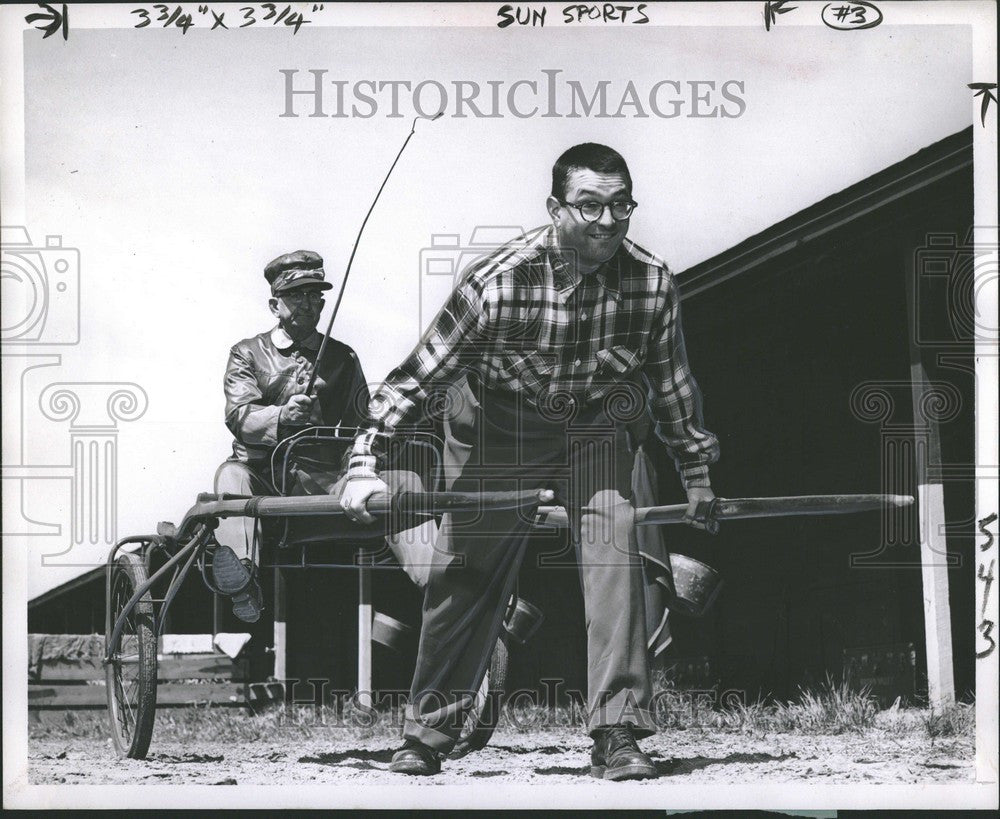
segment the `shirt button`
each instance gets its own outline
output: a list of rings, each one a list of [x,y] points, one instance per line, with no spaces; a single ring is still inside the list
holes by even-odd
[[[587,318],[587,314],[586,312],[582,312],[581,315],[581,320],[586,320]]]
[[[573,363],[575,367],[579,367],[581,364],[581,359],[577,358]]]

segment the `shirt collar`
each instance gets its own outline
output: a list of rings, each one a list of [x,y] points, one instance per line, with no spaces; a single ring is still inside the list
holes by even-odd
[[[549,230],[546,240],[547,256],[553,275],[554,284],[562,296],[566,297],[581,284],[583,278],[562,256],[557,245],[554,225]],[[624,251],[621,246],[613,257],[604,263],[592,274],[600,284],[616,301],[620,300],[621,255]]]
[[[321,334],[315,331],[302,342],[296,342],[278,325],[270,332],[270,340],[278,350],[285,351],[296,347],[305,348],[313,351],[318,350],[321,344],[322,338]]]
[[[613,257],[600,266],[594,274],[602,286],[616,301],[620,300],[621,294],[620,290],[621,282],[621,257],[624,250],[620,247]]]
[[[554,285],[561,295],[567,296],[578,287],[582,280],[581,276],[577,273],[573,266],[566,262],[559,250],[554,226],[550,226],[546,238],[546,256],[552,272]]]

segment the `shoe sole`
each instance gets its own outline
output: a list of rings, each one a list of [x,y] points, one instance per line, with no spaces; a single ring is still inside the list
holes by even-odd
[[[477,750],[481,750],[464,741],[459,741],[452,750],[446,756],[447,759],[454,760],[460,759]]]
[[[656,769],[643,765],[631,765],[609,770],[604,766],[591,766],[591,776],[597,778],[611,781],[634,780],[658,778],[659,775]]]
[[[232,598],[232,610],[235,616],[241,620],[248,623],[254,623],[261,617],[262,606],[257,597],[256,591],[247,590],[247,591]]]
[[[244,590],[250,579],[250,573],[229,547],[219,546],[213,555],[212,568],[213,577],[217,586],[221,592],[227,595],[235,595]]]
[[[255,584],[249,571],[228,547],[219,547],[213,557],[212,568],[213,578],[220,591],[232,597],[232,609],[235,616],[244,622],[253,623],[260,618],[262,607],[259,588]]]
[[[434,770],[420,763],[406,761],[408,762],[390,763],[389,770],[391,772],[409,775],[426,776],[434,775],[440,772],[440,769]]]

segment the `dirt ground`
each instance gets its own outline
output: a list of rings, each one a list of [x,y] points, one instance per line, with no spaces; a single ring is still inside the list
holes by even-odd
[[[154,739],[146,761],[117,759],[109,740],[76,738],[34,737],[29,741],[29,774],[32,784],[191,784],[246,785],[348,784],[369,785],[397,783],[404,777],[387,772],[392,752],[400,740],[389,738],[356,739],[325,732],[306,738],[284,737],[279,730],[271,740],[250,742],[174,741]],[[642,747],[652,756],[663,778],[693,783],[803,782],[840,783],[913,783],[972,782],[975,776],[971,744],[963,739],[898,736],[882,731],[824,736],[773,734],[755,736],[702,730],[671,730],[642,741]],[[589,739],[577,730],[561,728],[543,729],[529,734],[499,729],[488,748],[458,760],[445,760],[441,775],[427,778],[405,777],[407,782],[426,786],[468,784],[485,778],[494,783],[572,784],[581,781],[595,782],[589,775]]]

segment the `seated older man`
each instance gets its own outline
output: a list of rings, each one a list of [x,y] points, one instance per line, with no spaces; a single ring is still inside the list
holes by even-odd
[[[322,257],[316,252],[301,250],[274,258],[263,270],[270,288],[269,308],[277,320],[277,327],[237,343],[231,348],[224,383],[226,400],[225,421],[234,437],[232,455],[216,470],[215,492],[248,495],[277,494],[270,477],[270,457],[279,441],[307,425],[356,427],[365,416],[370,394],[357,355],[350,347],[331,338],[324,349],[322,360],[317,362],[323,336],[316,330],[324,304],[323,292],[333,286],[325,280]],[[259,521],[248,517],[222,518],[216,531],[218,545],[213,556],[213,577],[221,592],[231,596],[234,614],[248,623],[259,619],[263,600],[254,565],[258,557],[253,546],[259,539]],[[429,539],[418,530],[390,539],[390,545],[414,581],[422,585],[426,573],[420,567],[430,560],[418,558],[414,553],[431,548]],[[326,469],[296,475],[299,493],[339,493],[337,465],[326,465]],[[305,393],[314,369],[318,370],[312,394]],[[400,477],[386,482],[399,488]]]

